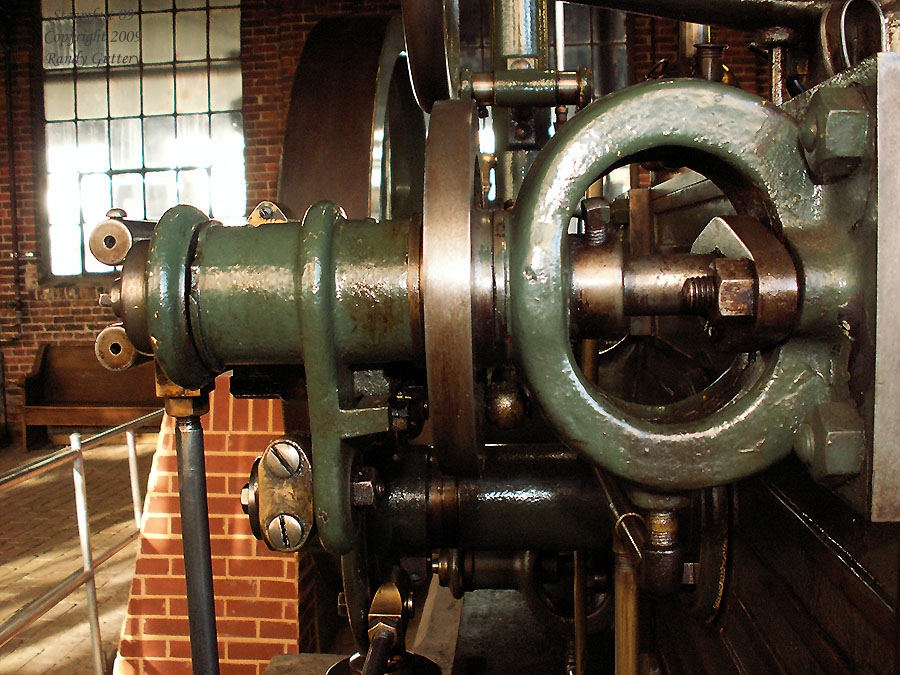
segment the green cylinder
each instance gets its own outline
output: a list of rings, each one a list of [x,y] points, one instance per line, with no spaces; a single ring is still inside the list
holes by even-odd
[[[212,222],[201,230],[189,271],[190,285],[188,301],[191,332],[201,358],[213,371],[220,372],[231,365],[303,363],[302,338],[305,325],[298,300],[304,261],[300,259],[301,239],[309,234],[298,221],[250,227],[228,227]],[[413,359],[413,349],[407,281],[409,223],[404,221],[349,221],[340,219],[332,235],[335,292],[332,317],[337,352],[346,363],[364,362],[368,364]]]

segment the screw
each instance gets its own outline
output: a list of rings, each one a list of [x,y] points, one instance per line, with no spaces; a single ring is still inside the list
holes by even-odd
[[[103,307],[112,307],[113,305],[112,298],[110,294],[106,293],[102,293],[99,297],[99,305]]]
[[[298,448],[292,443],[284,441],[277,441],[270,446],[265,453],[263,461],[268,471],[275,476],[281,478],[288,478],[297,473],[300,467],[300,453]]]
[[[270,520],[267,529],[269,543],[277,550],[293,550],[298,548],[303,543],[304,533],[304,528],[300,521],[294,516],[290,514],[280,514]]]
[[[272,208],[267,204],[261,204],[259,210],[259,214],[262,218],[267,219],[272,217],[273,213]]]
[[[685,279],[682,289],[682,301],[687,308],[691,310],[700,312],[710,310],[714,308],[716,296],[716,285],[715,278],[711,276],[702,276]]]
[[[126,218],[127,214],[125,210],[120,208],[113,208],[108,210],[106,214],[107,218],[114,218],[121,219]]]

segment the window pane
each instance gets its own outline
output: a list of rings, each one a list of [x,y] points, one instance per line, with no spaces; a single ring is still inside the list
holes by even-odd
[[[166,171],[162,172],[150,172],[145,175],[146,217],[153,220],[157,220],[170,208],[176,204],[177,197],[176,186],[176,177],[174,171]]]
[[[159,117],[157,118],[146,118],[143,123],[144,159],[144,165],[148,168],[167,168],[174,165],[174,152],[175,130],[174,117]]]
[[[171,11],[158,14],[145,14],[141,15],[142,58],[144,63],[150,63],[169,62],[173,60],[173,28]]]
[[[111,70],[109,76],[109,101],[110,115],[116,117],[140,115],[141,111],[140,71],[136,69],[129,69],[121,70]]]
[[[189,11],[176,13],[176,60],[190,60],[205,59],[207,55],[207,13],[203,11]]]
[[[210,166],[210,143],[209,120],[208,115],[188,115],[186,116],[178,116],[176,120],[176,138],[177,166]]]
[[[75,115],[74,83],[70,74],[64,73],[47,75],[44,84],[44,102],[45,116],[47,120],[73,119]]]
[[[205,213],[209,213],[210,199],[209,188],[209,175],[206,169],[193,169],[193,170],[178,171],[178,203],[189,204],[194,206]]]
[[[106,174],[85,174],[81,180],[81,205],[83,222],[88,229],[102,220],[111,207],[111,190],[110,177]]]
[[[72,15],[72,4],[70,0],[42,0],[41,4],[42,10],[42,16],[46,18],[58,18]]]
[[[135,172],[134,174],[117,174],[112,177],[113,206],[124,210],[129,218],[136,219],[144,219],[143,176]]]
[[[104,120],[78,122],[77,148],[78,164],[78,169],[83,172],[105,171],[109,169],[109,150],[107,132],[107,122]]]
[[[143,72],[143,111],[145,115],[166,114],[174,112],[174,86],[172,70],[169,66],[160,68],[145,68]]]
[[[142,0],[141,7],[142,10],[154,10],[171,9],[172,5],[172,0]]]
[[[244,171],[243,164],[229,164],[223,166],[218,164],[212,168],[211,177],[212,198],[211,203],[211,216],[220,219],[227,224],[234,224],[245,216],[246,202]]]
[[[106,10],[105,0],[76,0],[74,1],[76,15],[93,14],[93,15],[104,14]]]
[[[63,173],[51,173],[48,177],[48,196],[47,203],[49,224],[54,225],[77,225],[80,221],[80,202],[78,174],[71,171]]]
[[[236,110],[241,109],[242,93],[242,83],[240,63],[229,63],[227,64],[211,64],[210,69],[210,108],[215,111]]]
[[[206,5],[205,0],[176,0],[175,4],[177,8],[188,8],[205,7]],[[204,30],[205,33],[205,27]]]
[[[180,65],[176,68],[176,112],[183,113],[205,112],[209,109],[207,63],[196,63],[198,64]]]
[[[111,165],[113,170],[130,169],[139,169],[143,166],[142,155],[142,132],[140,119],[134,118],[110,121],[111,156]]]
[[[138,65],[140,61],[140,22],[137,14],[111,17],[109,21],[109,66]]]
[[[107,50],[106,17],[89,16],[91,17],[76,17],[76,43],[77,65],[83,67],[97,67],[106,66],[107,60]],[[105,7],[100,11],[105,12]]]
[[[108,10],[111,14],[123,12],[125,13],[136,12],[138,11],[138,0],[108,0]]]
[[[76,141],[75,122],[47,124],[45,131],[47,164],[49,172],[60,171],[74,171],[76,164]]]
[[[82,273],[82,262],[81,258],[82,252],[80,237],[81,231],[77,225],[67,226],[52,225],[49,229],[51,266],[51,272],[55,275],[74,275]]]
[[[211,58],[238,58],[240,54],[240,13],[238,9],[229,9],[225,10],[214,10],[210,11],[209,29],[210,33],[209,37],[210,53]]]
[[[44,68],[71,68],[74,63],[74,37],[73,20],[53,20],[43,22],[43,40]]]
[[[81,71],[78,75],[76,82],[77,94],[77,107],[78,117],[82,119],[107,117],[108,111],[107,79],[104,72],[88,72]]]

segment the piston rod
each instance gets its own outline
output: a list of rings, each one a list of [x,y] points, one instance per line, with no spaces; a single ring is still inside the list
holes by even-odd
[[[211,558],[203,434],[199,416],[177,417],[175,431],[175,447],[177,456],[183,549],[193,672],[197,675],[214,675],[219,672],[213,582]]]

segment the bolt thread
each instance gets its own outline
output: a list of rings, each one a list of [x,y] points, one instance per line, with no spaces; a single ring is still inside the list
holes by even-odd
[[[591,247],[600,246],[606,243],[609,238],[609,227],[607,224],[593,225],[586,223],[585,228],[588,241]]]
[[[685,306],[690,310],[699,312],[711,309],[715,306],[716,285],[714,276],[702,276],[700,277],[692,277],[685,280],[682,289],[682,299]]]

